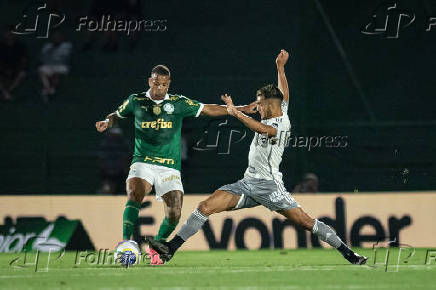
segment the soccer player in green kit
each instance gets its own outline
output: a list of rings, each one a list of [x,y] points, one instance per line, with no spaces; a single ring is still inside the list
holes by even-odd
[[[183,187],[180,174],[181,164],[180,149],[182,121],[186,117],[197,117],[202,115],[214,117],[228,115],[226,106],[211,104],[203,104],[180,95],[170,95],[168,91],[171,79],[169,69],[162,64],[152,68],[151,75],[148,80],[149,91],[130,95],[116,111],[108,115],[105,120],[96,123],[96,128],[100,133],[112,127],[116,119],[122,119],[134,116],[135,136],[134,153],[129,173],[126,182],[126,189],[128,200],[126,204],[123,216],[123,240],[130,240],[138,217],[140,207],[145,195],[150,193],[154,185],[157,199],[164,202],[165,217],[160,226],[156,240],[165,241],[174,230],[179,222],[183,198]],[[160,257],[153,249],[147,247],[146,251],[154,265],[162,264]],[[245,106],[239,106],[238,109],[246,113],[254,113],[257,106],[253,103]]]

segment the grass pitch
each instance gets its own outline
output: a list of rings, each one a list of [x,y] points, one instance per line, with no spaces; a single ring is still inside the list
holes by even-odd
[[[161,266],[150,266],[143,263],[130,268],[125,268],[115,265],[90,264],[82,260],[79,266],[75,264],[76,252],[68,252],[59,259],[53,255],[47,268],[47,254],[40,254],[37,269],[35,265],[35,253],[28,255],[24,264],[24,253],[0,254],[0,289],[175,289],[336,289],[436,289],[436,260],[430,256],[436,256],[436,249],[428,255],[426,249],[417,249],[413,256],[408,259],[409,252],[402,252],[398,260],[399,249],[392,249],[389,254],[387,267],[385,261],[387,250],[378,250],[376,264],[374,264],[374,253],[370,248],[357,251],[369,257],[368,265],[363,266],[349,265],[337,251],[329,249],[305,250],[217,251],[199,252],[181,251],[168,264]],[[431,264],[426,266],[426,255]]]

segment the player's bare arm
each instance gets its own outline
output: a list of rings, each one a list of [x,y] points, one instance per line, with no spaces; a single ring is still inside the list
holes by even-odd
[[[283,101],[288,102],[289,100],[289,89],[287,80],[285,72],[285,65],[287,62],[289,57],[289,53],[285,50],[282,49],[280,53],[278,55],[275,62],[276,62],[277,69],[278,73],[278,87],[282,93],[283,95]]]
[[[229,95],[225,94],[221,98],[225,103],[227,108],[228,114],[233,116],[237,118],[239,120],[247,127],[253,131],[258,133],[261,134],[267,134],[269,138],[270,137],[276,136],[277,132],[277,129],[271,126],[267,125],[264,124],[246,115],[242,112],[238,110],[237,109],[233,104],[232,99]]]
[[[205,104],[203,109],[200,115],[203,116],[215,117],[228,115],[227,107],[224,105],[209,104]],[[248,105],[236,106],[235,105],[236,110],[243,112],[246,114],[252,114],[256,112],[256,103],[254,102]]]
[[[114,112],[108,115],[107,115],[105,120],[96,122],[96,128],[98,132],[103,132],[107,129],[112,127],[116,119],[118,119],[118,117],[116,113]]]

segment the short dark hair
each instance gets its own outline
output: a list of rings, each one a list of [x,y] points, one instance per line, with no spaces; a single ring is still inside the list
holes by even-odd
[[[265,99],[278,99],[282,101],[283,99],[283,95],[279,88],[272,84],[269,84],[259,89],[260,93],[264,96]]]
[[[152,75],[155,74],[163,76],[167,76],[170,77],[170,71],[168,67],[164,65],[158,65],[154,67],[151,72]]]

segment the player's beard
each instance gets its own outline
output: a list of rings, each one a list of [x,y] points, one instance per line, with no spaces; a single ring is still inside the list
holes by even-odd
[[[152,92],[151,97],[154,99],[163,99],[165,97],[166,93],[167,92],[160,93],[156,92]]]
[[[260,110],[261,118],[262,120],[266,119],[270,119],[272,115],[271,105],[270,107],[270,105],[266,105],[261,107],[261,112]]]

